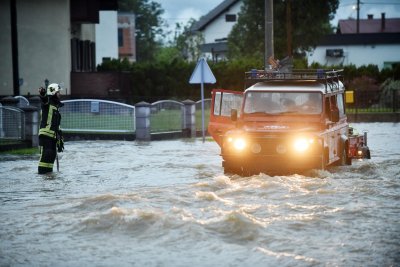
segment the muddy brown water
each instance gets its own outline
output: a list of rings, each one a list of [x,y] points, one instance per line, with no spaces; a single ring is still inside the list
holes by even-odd
[[[1,155],[0,163],[0,266],[400,266],[400,123],[359,123],[353,125],[360,131],[368,129],[372,160],[354,161],[352,166],[338,167],[325,171],[313,170],[304,175],[272,176],[262,174],[249,177],[223,175],[218,145],[210,141],[202,143],[201,139],[189,140],[156,141],[148,143],[121,141],[85,141],[67,142],[60,159],[60,172],[43,176],[37,174],[38,156],[23,156]]]

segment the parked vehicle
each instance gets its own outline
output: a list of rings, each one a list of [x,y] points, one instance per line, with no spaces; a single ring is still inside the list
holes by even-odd
[[[367,145],[367,132],[364,132],[363,135],[358,134],[350,125],[349,130],[349,154],[351,158],[360,159],[371,159],[369,147]]]
[[[342,70],[319,70],[295,71],[288,73],[284,73],[273,71],[253,70],[245,73],[246,83],[249,87],[242,92],[219,89],[213,90],[209,125],[208,130],[212,136],[221,148],[222,164],[226,173],[251,174],[262,172],[267,173],[287,173],[300,172],[311,169],[324,169],[333,164],[350,165],[354,156],[349,147],[361,146],[361,140],[349,134],[349,126],[345,112],[344,99],[344,90]]]

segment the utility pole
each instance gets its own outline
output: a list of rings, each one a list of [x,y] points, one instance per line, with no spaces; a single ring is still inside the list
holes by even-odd
[[[360,18],[359,20],[360,6],[360,0],[357,0],[357,8],[356,6],[357,14],[357,28],[356,32],[358,35],[359,31],[359,22]]]
[[[265,69],[268,69],[268,60],[270,57],[274,57],[274,42],[273,35],[274,37],[273,30],[273,0],[265,0],[265,61]]]
[[[20,95],[19,69],[18,56],[18,40],[17,19],[17,15],[16,0],[10,0],[10,7],[11,29],[11,38],[12,54],[12,58],[13,80],[13,86],[14,96],[16,96]]]
[[[291,1],[293,0],[286,0],[286,22],[287,40],[287,55],[290,57],[292,57],[292,30],[291,11]]]

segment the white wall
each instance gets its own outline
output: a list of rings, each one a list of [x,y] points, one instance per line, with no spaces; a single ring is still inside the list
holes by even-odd
[[[345,46],[347,45],[339,46],[321,46],[316,48],[315,50],[308,54],[308,63],[309,65],[314,62],[317,62],[324,65],[340,65],[338,64],[348,65],[353,64],[358,67],[365,65],[372,64],[377,65],[380,70],[384,67],[384,62],[400,62],[400,44],[398,45],[363,45]],[[326,57],[326,49],[343,49],[344,53],[344,58],[338,58]]]
[[[63,83],[65,87],[70,88],[70,82],[71,59],[70,50],[70,37],[69,0],[17,0],[17,7],[18,50],[19,60],[19,76],[23,79],[23,83],[20,89],[20,94],[37,94],[37,88],[44,85],[44,80],[47,78],[51,82]],[[11,40],[8,1],[0,1],[1,13],[1,17],[0,35],[1,41],[6,40],[5,43],[1,42],[0,51],[2,56],[0,80],[1,84],[0,89],[0,95],[13,95],[12,73],[8,69],[12,69],[11,46]],[[8,21],[3,22],[4,18],[3,13],[8,17]],[[8,2],[5,6],[3,2]]]
[[[24,83],[20,88],[21,94],[37,94],[37,88],[43,85],[46,78],[51,82],[63,83],[65,88],[70,88],[71,53],[70,42],[70,33],[69,0],[37,0],[33,1],[29,0],[17,0],[18,24],[19,62],[19,67],[20,77],[24,79]]]
[[[205,43],[212,43],[216,42],[215,39],[227,38],[227,37],[232,29],[232,27],[237,23],[235,22],[226,22],[225,19],[225,15],[228,14],[236,14],[238,20],[238,14],[242,5],[242,1],[238,1],[237,3],[232,6],[229,10],[227,10],[218,17],[203,30],[204,37],[205,39]]]
[[[101,64],[104,57],[115,58],[113,59],[118,59],[118,26],[117,11],[100,11],[100,23],[96,25],[95,29],[96,35],[96,65]]]

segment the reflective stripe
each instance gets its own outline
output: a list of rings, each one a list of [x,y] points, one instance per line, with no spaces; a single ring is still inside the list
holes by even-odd
[[[55,131],[51,129],[53,117],[54,111],[58,110],[57,109],[57,107],[52,105],[49,105],[49,109],[47,115],[46,127],[39,129],[39,135],[43,135],[48,136],[52,138],[56,138],[56,133]]]
[[[39,162],[39,167],[52,168],[53,168],[53,165],[55,164],[51,163]]]
[[[52,125],[52,121],[54,110],[58,109],[55,106],[51,105],[49,105],[49,110],[47,119],[47,123],[46,128],[50,129],[51,125]]]
[[[45,128],[39,130],[39,135],[44,135],[48,136],[52,138],[55,138],[56,136],[55,132],[51,130],[49,130]]]

